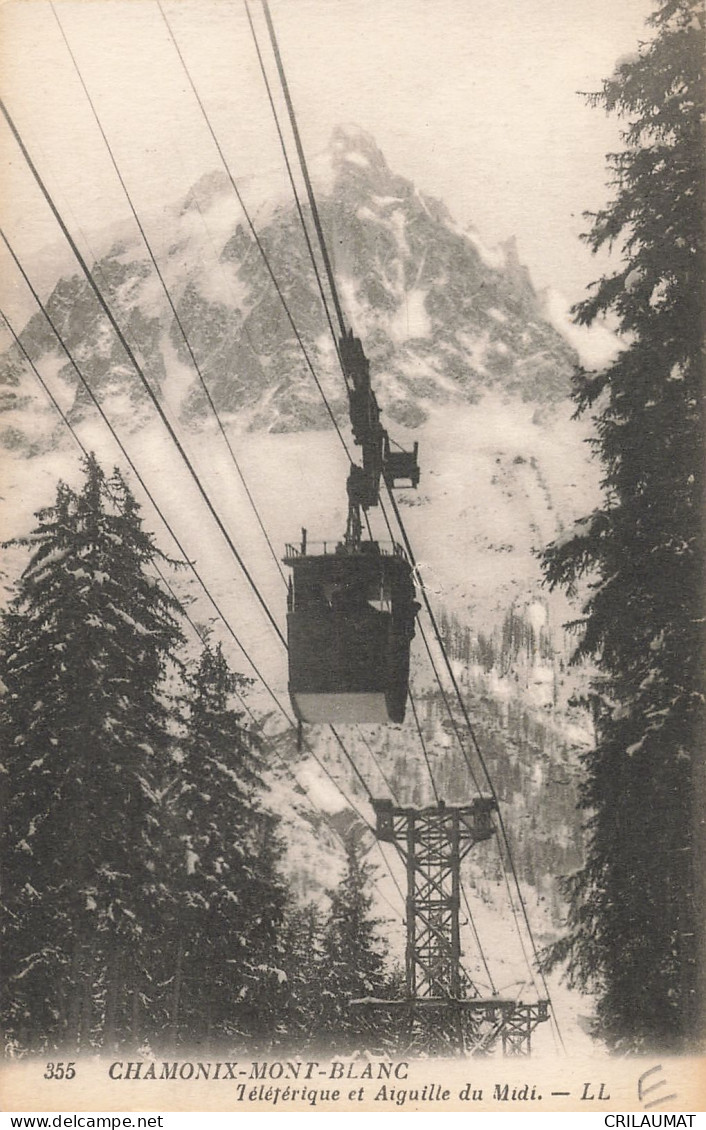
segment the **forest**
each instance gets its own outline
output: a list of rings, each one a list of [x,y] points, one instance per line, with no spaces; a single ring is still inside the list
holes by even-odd
[[[399,978],[390,968],[371,906],[371,865],[364,861],[355,824],[342,835],[347,869],[325,908],[293,902],[279,867],[282,850],[277,817],[268,810],[261,737],[245,706],[246,680],[229,669],[220,647],[204,641],[196,663],[184,659],[188,615],[174,595],[167,576],[176,564],[163,557],[143,525],[138,504],[118,470],[107,476],[93,456],[87,456],[80,490],[59,484],[54,502],[37,514],[37,526],[19,543],[29,556],[2,627],[0,721],[5,758],[2,922],[4,965],[2,1013],[8,1053],[146,1047],[314,1047],[319,1043],[345,1053],[362,1037],[350,1000],[393,993]],[[374,1044],[377,1032],[367,1023],[365,1040]]]

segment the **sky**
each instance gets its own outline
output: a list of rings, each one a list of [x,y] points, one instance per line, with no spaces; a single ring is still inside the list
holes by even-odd
[[[605,153],[619,146],[618,121],[589,106],[579,92],[596,90],[620,57],[635,51],[653,5],[646,0],[389,0],[272,0],[271,8],[307,154],[314,161],[339,122],[354,123],[373,135],[392,169],[446,203],[457,223],[474,226],[488,245],[517,236],[519,253],[538,288],[553,287],[569,303],[578,301],[601,269],[578,238],[587,225],[581,214],[607,201]],[[58,15],[136,205],[156,243],[164,237],[162,207],[182,198],[199,176],[220,164],[157,3],[152,0],[59,0],[54,8],[44,0],[8,0],[0,7],[1,95],[78,242],[97,231],[130,215],[57,22]],[[287,192],[282,161],[242,1],[163,0],[163,7],[246,202],[255,208],[265,197]],[[62,256],[57,230],[3,121],[0,127],[4,225],[20,254],[42,257],[45,267]],[[259,0],[250,0],[253,17],[265,47],[265,28]],[[9,277],[2,299],[11,306],[19,292]]]

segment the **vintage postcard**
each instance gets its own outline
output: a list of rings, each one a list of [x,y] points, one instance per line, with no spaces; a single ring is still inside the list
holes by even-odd
[[[2,1109],[14,1112],[567,1111],[624,1117],[610,1125],[686,1125],[703,1104],[703,414],[701,354],[704,301],[704,10],[696,0],[145,0],[7,0],[1,5],[0,256],[2,626],[0,632],[2,771]]]

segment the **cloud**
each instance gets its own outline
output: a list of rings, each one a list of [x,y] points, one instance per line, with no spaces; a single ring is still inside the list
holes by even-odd
[[[604,368],[613,361],[620,350],[626,346],[623,340],[603,323],[597,322],[590,327],[577,325],[572,322],[569,310],[569,304],[563,294],[553,288],[549,288],[543,293],[545,315],[552,324],[578,352],[581,364],[590,370]]]

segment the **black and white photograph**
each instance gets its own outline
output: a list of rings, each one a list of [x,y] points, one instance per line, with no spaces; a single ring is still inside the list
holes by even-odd
[[[664,1113],[705,1109],[704,614],[705,11],[701,0],[44,0],[8,0],[0,5],[0,722],[2,1017],[0,1104],[5,1111],[628,1112],[656,1127]]]

